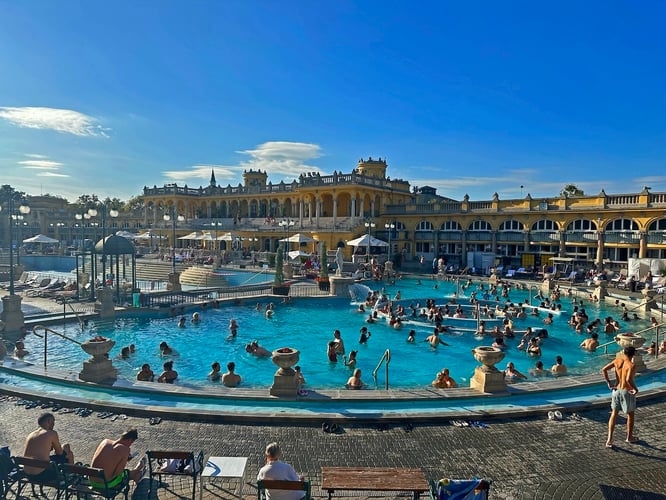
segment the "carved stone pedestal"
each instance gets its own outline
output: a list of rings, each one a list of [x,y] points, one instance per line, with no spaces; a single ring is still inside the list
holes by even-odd
[[[114,291],[111,287],[107,287],[97,289],[97,301],[100,318],[111,318],[115,317],[115,306],[113,301]]]
[[[169,273],[168,277],[167,290],[172,291],[181,291],[180,274],[179,272],[174,272],[176,273],[171,272],[173,273]]]
[[[474,375],[470,381],[470,387],[485,393],[497,393],[506,391],[506,384],[504,374],[493,366],[505,357],[505,352],[500,349],[490,346],[481,346],[472,350],[475,359],[483,365],[475,368]]]
[[[292,367],[298,362],[300,354],[298,350],[291,348],[283,348],[273,351],[272,356],[273,363],[280,367],[274,375],[274,382],[270,389],[270,395],[280,397],[290,397],[295,398],[298,392],[299,386],[296,374]]]
[[[506,392],[506,384],[504,374],[494,367],[480,366],[475,368],[474,374],[470,382],[470,387],[485,393],[497,393]]]
[[[4,324],[3,338],[10,340],[15,340],[24,335],[24,328],[25,326],[24,315],[21,308],[22,297],[18,295],[9,295],[2,297],[3,309],[0,318]]]
[[[338,297],[346,298],[350,298],[349,287],[351,285],[354,283],[354,279],[350,277],[331,276],[329,277],[330,283],[330,295]]]
[[[107,357],[110,350],[116,343],[111,340],[105,340],[101,341],[88,341],[80,345],[84,351],[93,357],[83,363],[83,368],[79,375],[80,380],[107,385],[111,385],[117,380],[117,371],[113,366],[111,360]]]

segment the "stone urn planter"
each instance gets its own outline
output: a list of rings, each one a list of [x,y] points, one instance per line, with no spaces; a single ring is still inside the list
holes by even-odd
[[[285,347],[273,351],[271,361],[279,367],[278,374],[283,375],[290,375],[294,373],[292,367],[298,363],[300,355],[300,351],[289,347]]]
[[[484,365],[484,367],[491,368],[502,360],[505,356],[505,352],[498,348],[490,346],[479,346],[472,350],[475,359]]]
[[[81,348],[92,357],[83,363],[83,368],[79,375],[80,380],[94,383],[111,385],[117,378],[117,371],[113,366],[108,354],[115,344],[115,341],[101,337],[96,337],[83,343],[82,342]]]
[[[616,335],[614,339],[619,346],[623,348],[628,347],[633,347],[637,349],[643,346],[647,339],[639,335],[629,334],[620,334]]]
[[[503,373],[494,366],[505,357],[505,352],[498,348],[490,346],[481,346],[471,349],[475,359],[482,364],[476,367],[473,376],[470,381],[470,388],[479,390],[484,393],[493,393],[506,392],[506,384]]]
[[[115,345],[115,341],[108,339],[102,340],[89,340],[81,344],[81,348],[94,359],[100,357],[104,358],[110,351]]]
[[[269,393],[273,396],[294,398],[297,396],[299,385],[295,370],[292,367],[299,361],[300,352],[296,349],[288,347],[284,347],[273,351],[271,360],[279,367],[274,376],[274,381]]]

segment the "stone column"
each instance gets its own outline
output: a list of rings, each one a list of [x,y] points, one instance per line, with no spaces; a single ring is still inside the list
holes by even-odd
[[[640,310],[641,310],[647,313],[651,310],[656,308],[655,299],[657,295],[657,291],[653,289],[644,288],[641,292],[642,294],[642,298],[639,306]]]
[[[95,308],[99,310],[100,318],[111,318],[115,317],[115,306],[113,302],[113,296],[114,290],[110,287],[106,287],[97,289],[97,300]]]
[[[329,276],[330,286],[330,295],[342,298],[350,298],[349,287],[351,285],[354,283],[354,279],[350,277],[334,276]]]
[[[3,336],[8,339],[19,338],[24,334],[25,326],[24,315],[21,308],[22,297],[18,295],[8,295],[3,297],[2,296],[3,309],[0,318],[4,324],[4,329]]]
[[[179,278],[180,278],[180,273],[178,272],[175,273],[171,272],[173,273],[169,273],[168,277],[167,290],[172,291],[181,291],[181,286]]]
[[[607,282],[604,280],[599,280],[593,292],[593,296],[599,301],[602,302],[608,294],[607,291]]]

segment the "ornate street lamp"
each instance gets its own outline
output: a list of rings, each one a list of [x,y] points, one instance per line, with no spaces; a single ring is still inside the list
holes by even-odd
[[[102,263],[102,288],[106,287],[106,260],[107,256],[106,251],[106,218],[107,214],[113,218],[118,217],[119,213],[118,210],[108,208],[106,203],[98,200],[93,207],[88,210],[88,214],[92,217],[98,216],[98,210],[94,207],[99,207],[101,211],[102,223]]]
[[[163,218],[165,222],[172,221],[172,272],[175,277],[176,274],[176,252],[175,248],[176,242],[176,221],[181,222],[185,220],[183,215],[176,215],[175,205],[171,207],[172,215],[164,214]]]
[[[396,226],[394,223],[385,223],[384,226],[388,231],[388,241],[389,245],[388,254],[388,260],[391,260],[391,256],[392,250],[391,241],[392,233]]]
[[[14,200],[14,189],[10,187],[9,194],[8,210],[9,222],[9,272],[10,276],[9,293],[11,296],[15,295],[14,280],[14,265],[13,258],[14,254],[13,247],[13,228],[16,220],[23,220],[24,216],[30,213],[30,207],[23,200],[18,208],[18,212],[15,213]],[[17,264],[20,264],[17,254]],[[17,252],[19,246],[17,244]],[[2,210],[1,205],[0,210]]]
[[[371,221],[366,221],[364,225],[367,229],[367,262],[370,263],[370,249],[371,229],[377,226],[376,225],[375,223]]]

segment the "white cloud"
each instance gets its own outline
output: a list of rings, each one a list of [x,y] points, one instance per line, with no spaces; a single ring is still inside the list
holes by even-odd
[[[26,157],[38,159],[43,159],[48,158],[46,155],[38,154],[25,154]]]
[[[79,136],[102,137],[107,137],[106,131],[108,131],[98,124],[95,118],[73,110],[41,107],[0,107],[0,118],[20,127],[29,128],[54,130],[60,132],[67,133]]]
[[[67,178],[71,177],[70,175],[53,172],[45,171],[47,172],[41,172],[36,174],[37,177],[50,177]]]
[[[210,178],[211,170],[215,170],[215,174],[217,182],[236,180],[244,170],[259,170],[266,171],[270,175],[276,175],[280,178],[295,178],[305,171],[315,171],[323,173],[319,168],[305,163],[305,161],[321,157],[321,147],[315,144],[280,141],[268,141],[251,150],[237,151],[239,153],[250,156],[250,158],[241,162],[237,165],[195,165],[186,170],[178,171],[166,171],[162,174],[174,181],[184,181],[207,182]]]
[[[25,168],[36,169],[47,169],[56,170],[60,168],[63,164],[59,162],[52,161],[46,160],[24,160],[24,161],[17,162]]]

